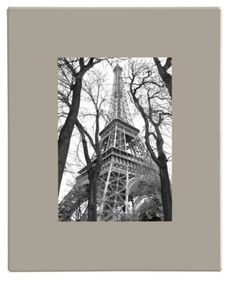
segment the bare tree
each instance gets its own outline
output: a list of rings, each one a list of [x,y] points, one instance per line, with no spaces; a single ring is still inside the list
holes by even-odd
[[[134,60],[130,60],[129,65],[129,74],[127,78],[128,80],[129,92],[137,109],[138,109],[145,123],[145,143],[150,154],[153,160],[159,167],[161,184],[161,194],[165,221],[172,221],[172,200],[169,175],[167,163],[168,161],[163,145],[164,145],[164,141],[162,132],[163,126],[167,126],[171,124],[171,97],[167,90],[169,90],[165,83],[160,76],[155,67],[151,64],[143,63],[145,62],[139,63]]]
[[[104,80],[104,76],[100,72],[95,73],[94,71],[93,76],[90,77],[90,81],[85,84],[84,90],[87,94],[93,106],[93,111],[87,112],[86,111],[86,115],[94,118],[94,128],[93,137],[79,121],[77,126],[82,137],[82,139],[84,154],[86,160],[89,183],[88,198],[88,221],[97,221],[97,185],[102,165],[102,158],[101,147],[99,138],[100,126],[100,117],[102,116],[103,110],[102,108],[105,101],[104,93],[102,92]],[[92,157],[89,156],[88,145],[88,141],[96,155]]]
[[[72,132],[77,119],[78,114],[80,105],[81,92],[83,85],[83,77],[93,66],[101,61],[101,59],[93,58],[58,58],[58,76],[59,74],[58,91],[59,95],[63,94],[69,104],[69,109],[68,114],[65,120],[64,124],[60,130],[58,141],[58,194],[59,192],[62,178],[65,166],[69,148]]]
[[[86,164],[86,168],[88,176],[89,183],[88,190],[88,221],[97,221],[97,184],[101,169],[102,163],[102,158],[100,142],[99,137],[100,126],[101,122],[101,117],[105,115],[103,108],[107,95],[104,87],[105,75],[101,72],[91,70],[88,77],[84,81],[83,88],[81,92],[81,96],[82,96],[86,106],[81,109],[78,117],[75,122],[75,126],[76,126],[80,134],[83,148],[83,152]],[[64,102],[70,109],[72,104],[70,104],[66,95],[60,92],[60,100]],[[87,126],[88,120],[90,123],[90,127]]]

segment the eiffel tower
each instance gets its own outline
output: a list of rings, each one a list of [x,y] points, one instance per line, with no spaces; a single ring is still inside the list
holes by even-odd
[[[124,87],[122,75],[123,68],[117,63],[113,70],[114,76],[110,105],[108,115],[108,119],[104,128],[100,133],[101,146],[102,150],[102,167],[97,188],[97,212],[99,221],[118,221],[127,220],[127,216],[132,219],[132,215],[135,216],[135,212],[139,207],[148,195],[148,186],[152,185],[156,190],[155,198],[161,203],[160,186],[160,181],[157,167],[151,159],[146,150],[146,149],[139,136],[139,130],[133,124],[128,107],[128,102],[124,92]],[[65,197],[59,205],[59,220],[68,220],[73,213],[79,213],[79,220],[86,220],[86,208],[88,183],[89,184],[86,167],[79,171],[79,175],[73,188]],[[159,215],[161,221],[163,218],[163,213],[161,204],[160,203]],[[141,192],[136,190],[141,188]]]

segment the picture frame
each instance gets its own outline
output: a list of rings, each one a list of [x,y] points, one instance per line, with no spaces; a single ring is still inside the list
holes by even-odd
[[[9,132],[9,271],[16,271],[156,271],[161,270],[220,271],[220,212],[219,145],[220,45],[220,10],[216,8],[9,8],[8,13]],[[135,57],[172,56],[173,62],[173,221],[167,222],[79,223],[59,223],[57,217],[57,58],[61,56],[81,56],[118,56]]]

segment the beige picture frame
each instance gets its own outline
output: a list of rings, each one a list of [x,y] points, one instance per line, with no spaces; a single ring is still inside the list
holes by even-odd
[[[220,143],[219,105],[220,91],[220,10],[215,8],[8,8],[8,71],[9,103],[9,271],[91,271],[110,270],[154,271],[161,270],[220,271]],[[75,223],[59,223],[57,216],[57,56],[117,56],[138,57],[171,56],[173,60],[173,220],[169,222]]]

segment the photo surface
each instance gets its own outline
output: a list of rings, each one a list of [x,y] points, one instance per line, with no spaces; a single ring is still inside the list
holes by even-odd
[[[58,220],[62,222],[84,222],[95,221],[100,222],[157,221],[172,221],[172,57],[157,57],[135,58],[118,57],[90,58],[84,57],[72,58],[58,58],[58,127]]]

